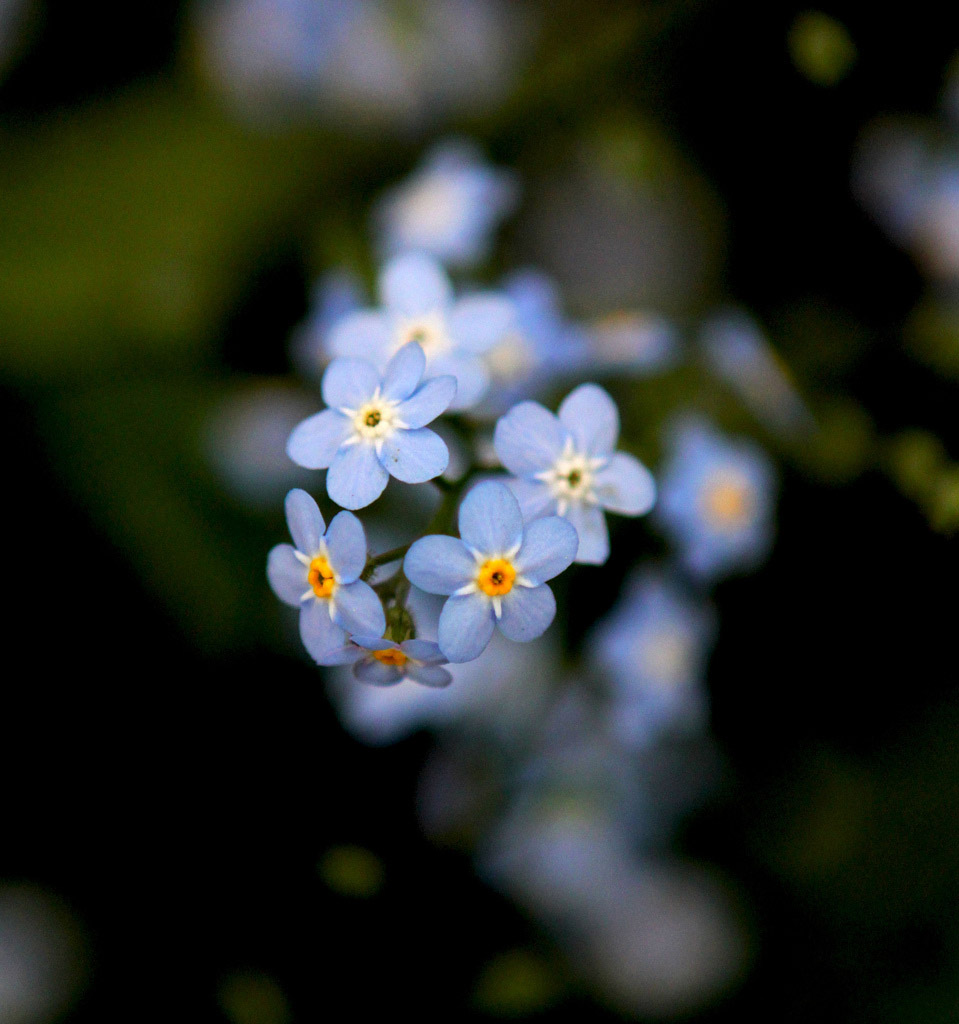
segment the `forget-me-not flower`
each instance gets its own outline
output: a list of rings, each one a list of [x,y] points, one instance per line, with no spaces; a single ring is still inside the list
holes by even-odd
[[[272,589],[284,603],[300,609],[300,634],[306,649],[319,664],[330,665],[352,662],[363,652],[349,643],[348,634],[382,635],[386,625],[382,604],[371,587],[359,578],[367,561],[367,544],[362,524],[351,512],[341,511],[332,520],[328,528],[314,499],[302,489],[294,489],[286,496],[285,507],[287,521],[294,544],[279,544],[269,552],[267,571]]]
[[[610,715],[613,732],[625,743],[643,745],[655,740],[662,730],[672,726],[701,725],[706,709],[706,696],[703,684],[706,662],[717,631],[713,609],[686,593],[677,582],[661,572],[650,570],[635,577],[612,611],[594,628],[588,644],[592,658],[606,671],[612,694]]]
[[[361,509],[379,497],[385,488],[390,475],[406,483],[422,483],[441,475],[448,465],[449,452],[441,437],[424,426],[445,411],[457,390],[453,376],[434,377],[422,383],[426,360],[420,345],[409,342],[388,363],[382,375],[366,359],[334,359],[322,378],[322,395],[329,408],[303,421],[292,432],[286,450],[295,463],[310,469],[329,468],[326,488],[332,500],[348,509]]]
[[[448,596],[439,619],[438,639],[441,650],[451,662],[466,662],[478,657],[488,645],[496,625],[508,639],[527,642],[541,635],[551,623],[556,611],[555,599],[546,582],[571,565],[578,545],[575,530],[560,517],[549,516],[525,526],[518,502],[506,485],[498,481],[485,481],[472,489],[461,504],[458,517],[461,539],[433,534],[414,542],[404,559],[404,570],[411,583],[430,593]]]
[[[497,422],[494,437],[495,449],[504,466],[517,477],[508,483],[519,500],[525,520],[556,514],[566,518],[575,526],[579,539],[576,562],[602,565],[609,557],[609,538],[604,514],[606,510],[636,517],[649,511],[655,500],[656,488],[651,474],[634,456],[614,450],[619,432],[619,412],[609,394],[595,384],[583,384],[565,397],[556,416],[534,401],[521,402]]]
[[[381,200],[375,214],[380,248],[386,256],[392,256],[407,251],[422,251],[450,267],[471,268],[484,259],[489,252],[494,229],[515,207],[519,194],[514,174],[492,167],[484,161],[477,147],[462,140],[448,140],[436,146],[410,178],[391,189]]]
[[[380,274],[379,287],[382,308],[358,311],[348,316],[331,331],[329,345],[333,355],[365,358],[378,366],[384,366],[399,349],[411,342],[418,342],[426,356],[426,377],[453,375],[458,388],[450,409],[461,410],[472,406],[484,395],[489,383],[489,374],[482,357],[513,329],[515,314],[512,304],[505,296],[492,292],[479,292],[456,299],[448,276],[437,261],[421,253],[408,253],[391,260]]]
[[[325,367],[330,360],[329,335],[334,326],[363,305],[365,297],[361,284],[355,274],[343,267],[325,273],[313,287],[309,309],[306,318],[295,330],[291,342],[291,356],[297,371],[308,379],[319,380]]]
[[[429,687],[446,687],[452,680],[451,673],[442,667],[448,660],[435,642],[422,639],[408,639],[399,643],[383,637],[354,635],[351,639],[353,643],[364,649],[364,657],[354,662],[353,673],[359,680],[381,686],[389,686],[408,679]]]
[[[674,426],[669,440],[670,454],[662,475],[656,517],[662,529],[677,546],[681,561],[689,571],[702,578],[717,578],[730,572],[755,567],[765,556],[772,542],[776,476],[772,463],[759,447],[749,441],[728,439],[702,420],[687,419]]]

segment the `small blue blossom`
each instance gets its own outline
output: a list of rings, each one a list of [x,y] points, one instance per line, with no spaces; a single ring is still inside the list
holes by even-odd
[[[267,571],[271,588],[284,603],[300,609],[300,634],[306,649],[319,664],[326,665],[349,663],[362,656],[362,650],[349,642],[348,633],[363,635],[383,635],[386,623],[381,602],[371,587],[359,578],[366,564],[367,546],[362,524],[351,512],[342,511],[335,516],[327,529],[322,515],[314,499],[302,489],[293,489],[286,497],[285,505],[287,521],[294,544],[279,544],[269,552]]]
[[[669,370],[679,362],[682,350],[676,327],[665,318],[636,310],[621,310],[594,322],[589,329],[591,364],[605,371],[627,372],[636,375],[651,375]]]
[[[619,413],[611,397],[596,384],[585,384],[572,391],[561,404],[558,416],[531,400],[520,403],[498,421],[494,435],[495,449],[504,466],[517,477],[508,483],[519,501],[526,521],[553,514],[567,518],[575,527],[579,540],[576,562],[602,565],[609,557],[609,538],[603,510],[636,517],[649,511],[655,500],[656,488],[651,474],[634,456],[614,450],[619,432]]]
[[[322,395],[329,408],[303,421],[293,430],[286,449],[293,462],[310,469],[328,469],[327,490],[331,499],[348,510],[366,507],[383,493],[390,475],[406,483],[422,483],[441,475],[448,465],[449,452],[441,437],[424,426],[445,411],[455,395],[456,383],[452,376],[434,377],[421,384],[426,359],[418,343],[408,343],[389,361],[382,375],[365,359],[336,358],[323,375]]]
[[[564,570],[572,563],[577,543],[575,531],[558,516],[545,517],[525,527],[519,505],[509,488],[498,481],[485,481],[472,489],[461,504],[458,519],[461,539],[433,534],[414,542],[404,559],[404,571],[411,582],[426,592],[448,596],[440,617],[438,631],[439,646],[451,663],[472,661],[486,649],[496,625],[508,639],[525,642],[540,636],[551,623],[556,611],[555,599],[546,582]]]
[[[436,146],[410,178],[390,190],[379,203],[375,215],[380,250],[387,257],[407,251],[419,251],[435,258],[447,266],[462,269],[472,268],[488,256],[494,228],[515,209],[518,197],[518,186],[514,175],[487,165],[474,145],[461,140],[448,140]]]
[[[673,428],[669,442],[670,454],[662,476],[656,518],[661,528],[677,546],[681,561],[690,572],[702,578],[714,579],[735,571],[752,569],[764,559],[772,542],[776,475],[771,462],[758,446],[748,441],[730,440],[701,420],[684,420]]]
[[[330,336],[330,349],[333,355],[365,358],[377,366],[384,366],[399,349],[411,342],[417,342],[426,354],[426,378],[449,374],[456,379],[456,394],[450,409],[460,410],[472,407],[484,395],[489,383],[489,374],[482,357],[514,329],[515,311],[507,297],[493,292],[479,292],[456,299],[448,276],[437,261],[421,253],[408,253],[390,261],[380,274],[379,287],[382,308],[358,311],[348,316],[333,329]]]
[[[683,590],[678,582],[652,569],[635,577],[611,613],[596,626],[587,644],[594,661],[604,669],[612,690],[611,725],[614,732],[627,745],[649,745],[667,728],[702,725],[706,710],[706,694],[703,684],[707,659],[716,635],[716,621],[712,609]]]
[[[379,637],[354,635],[351,641],[369,653],[353,664],[353,673],[359,680],[379,686],[389,686],[408,679],[429,687],[446,687],[452,680],[451,673],[442,667],[448,660],[435,642],[421,639],[409,639],[400,643]]]
[[[364,293],[358,278],[348,270],[339,269],[328,272],[319,279],[313,289],[309,310],[306,318],[295,331],[291,343],[291,355],[297,370],[307,379],[320,380],[323,369],[330,360],[329,335],[333,327],[351,313],[361,308],[364,301]]]

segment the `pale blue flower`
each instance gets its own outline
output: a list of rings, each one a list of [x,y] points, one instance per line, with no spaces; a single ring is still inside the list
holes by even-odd
[[[489,374],[482,357],[514,328],[515,312],[511,302],[505,296],[492,292],[479,292],[456,299],[447,274],[437,261],[421,253],[410,253],[391,260],[380,274],[379,287],[382,308],[358,311],[348,316],[333,329],[330,336],[330,350],[334,355],[364,358],[381,368],[404,345],[416,341],[426,354],[426,378],[449,374],[456,379],[457,391],[450,408],[456,410],[470,408],[484,395],[489,383]]]
[[[303,490],[293,489],[287,495],[285,505],[287,521],[294,544],[279,544],[269,552],[267,571],[270,585],[279,598],[287,604],[300,609],[300,634],[306,649],[319,664],[328,665],[349,663],[362,656],[364,651],[349,642],[348,634],[383,635],[386,623],[381,602],[371,587],[359,578],[367,562],[367,544],[362,524],[351,512],[341,511],[332,520],[328,528],[314,499]]]
[[[309,310],[306,318],[295,330],[291,343],[291,357],[296,368],[306,379],[319,380],[325,367],[330,360],[329,337],[333,327],[351,313],[362,307],[365,298],[362,286],[356,275],[345,269],[337,269],[324,274],[317,282],[313,289]]]
[[[494,437],[496,452],[505,467],[517,477],[508,482],[520,503],[526,521],[556,513],[573,523],[579,538],[576,562],[602,565],[609,557],[609,540],[604,510],[634,517],[648,512],[655,500],[656,487],[650,472],[632,455],[614,450],[619,432],[619,413],[611,397],[596,384],[585,384],[571,392],[561,404],[558,417],[534,401],[521,402],[497,422]]]
[[[605,373],[615,371],[640,376],[665,372],[677,365],[682,355],[682,348],[676,326],[664,317],[637,310],[621,310],[593,322],[589,329],[591,365]]]
[[[704,682],[706,663],[716,635],[715,613],[708,605],[685,591],[678,581],[659,571],[648,570],[634,577],[612,611],[594,628],[587,645],[593,660],[604,670],[611,689],[610,722],[615,735],[630,746],[645,746],[655,741],[664,730],[702,726],[708,705]]]
[[[452,680],[451,673],[442,667],[448,660],[435,642],[422,639],[409,639],[400,643],[380,637],[355,635],[350,639],[367,653],[353,664],[353,673],[359,680],[379,686],[390,686],[407,679],[426,686],[436,688],[447,686]]]
[[[498,481],[486,481],[473,488],[461,504],[458,519],[461,539],[434,534],[414,542],[404,559],[404,571],[413,584],[429,593],[448,596],[439,620],[438,639],[440,648],[452,663],[470,661],[482,654],[497,626],[507,638],[525,643],[543,634],[555,616],[555,599],[546,582],[571,565],[577,546],[576,532],[563,519],[550,515],[524,527],[520,507],[508,487]]]
[[[676,546],[682,563],[692,573],[703,578],[714,579],[732,572],[751,569],[764,559],[772,543],[774,506],[777,484],[775,471],[770,460],[758,446],[746,440],[730,440],[703,421],[688,418],[673,427],[669,441],[669,456],[660,481],[660,496],[656,516],[659,525]]]
[[[374,211],[380,250],[387,257],[407,251],[423,252],[454,268],[471,268],[486,258],[491,247],[493,233],[499,222],[512,212],[518,199],[518,186],[514,174],[488,165],[475,145],[461,140],[447,140],[437,145],[411,177],[389,191]]]
[[[329,469],[326,488],[332,500],[345,508],[358,509],[367,506],[382,494],[390,476],[407,483],[423,483],[444,473],[450,456],[444,440],[425,426],[448,408],[457,388],[452,376],[434,377],[421,384],[426,359],[418,343],[408,343],[389,362],[381,375],[371,363],[361,359],[338,358],[329,366],[322,380],[322,395],[329,408],[303,421],[292,432],[286,450],[295,463],[310,469]]]

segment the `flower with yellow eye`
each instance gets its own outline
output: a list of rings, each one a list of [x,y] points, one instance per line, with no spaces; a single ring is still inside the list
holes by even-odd
[[[549,516],[524,526],[519,505],[509,488],[499,481],[485,481],[472,489],[461,504],[458,517],[461,539],[438,535],[427,536],[413,543],[404,560],[405,575],[416,586],[429,593],[448,596],[439,619],[438,645],[450,662],[468,662],[481,655],[497,626],[508,639],[525,642],[543,634],[555,616],[555,599],[546,582],[571,565],[578,543],[575,529],[561,517]]]
[[[379,287],[382,308],[357,311],[347,316],[331,330],[329,341],[330,354],[339,357],[363,357],[380,369],[404,345],[415,342],[423,349],[426,359],[425,375],[427,379],[448,374],[456,379],[456,391],[449,408],[456,410],[471,408],[482,398],[489,384],[489,374],[482,358],[515,328],[514,306],[507,297],[495,292],[477,292],[457,299],[447,275],[438,262],[421,253],[410,252],[388,261],[380,276]]]
[[[345,510],[338,513],[327,528],[316,502],[302,489],[293,489],[286,497],[286,516],[294,545],[279,544],[269,553],[267,569],[269,582],[276,595],[287,604],[300,609],[300,634],[306,648],[319,664],[330,665],[348,663],[362,656],[363,651],[349,642],[348,633],[381,635],[385,628],[385,616],[381,602],[370,586],[359,578],[366,564],[367,546],[363,527],[358,518]]]
[[[337,359],[327,368],[322,381],[322,396],[330,407],[301,422],[290,435],[286,450],[295,463],[311,469],[328,468],[327,491],[334,502],[348,509],[359,509],[371,503],[384,491],[390,475],[406,483],[423,483],[444,473],[450,456],[444,440],[425,426],[448,408],[457,387],[452,376],[435,377],[422,383],[426,359],[420,346],[412,342],[402,347],[387,365],[382,375],[368,362],[358,359]]]
[[[619,413],[611,397],[596,384],[583,384],[563,399],[557,416],[532,400],[519,403],[497,422],[493,439],[498,457],[515,478],[508,481],[528,521],[550,513],[562,516],[574,524],[579,540],[576,562],[602,565],[609,557],[609,540],[604,511],[633,516],[647,513],[655,501],[656,487],[650,472],[634,456],[614,450],[619,434]]]
[[[363,649],[361,658],[353,664],[353,674],[362,681],[382,686],[388,686],[409,679],[426,686],[437,688],[447,686],[452,680],[451,674],[441,666],[448,662],[436,642],[418,639],[409,639],[398,643],[392,640],[371,636],[356,635],[351,638],[353,643]]]
[[[703,421],[686,419],[673,428],[669,442],[669,454],[661,482],[657,519],[661,528],[677,546],[680,558],[686,568],[697,576],[714,578],[756,566],[765,556],[772,542],[776,476],[771,462],[757,446],[747,441],[728,439]]]

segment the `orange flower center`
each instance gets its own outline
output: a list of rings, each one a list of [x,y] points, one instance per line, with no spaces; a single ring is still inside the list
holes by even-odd
[[[746,482],[732,477],[716,481],[707,487],[703,497],[706,514],[717,527],[729,529],[737,527],[744,523],[750,514],[752,502],[750,490]]]
[[[499,596],[509,593],[513,586],[517,574],[515,569],[509,561],[503,558],[495,558],[487,561],[480,567],[476,581],[479,588],[489,596]]]
[[[321,555],[316,557],[311,561],[308,572],[308,582],[317,598],[329,598],[336,588],[336,576],[326,557]]]
[[[409,657],[401,650],[393,648],[388,648],[372,652],[374,658],[384,664],[399,667],[404,666]]]

